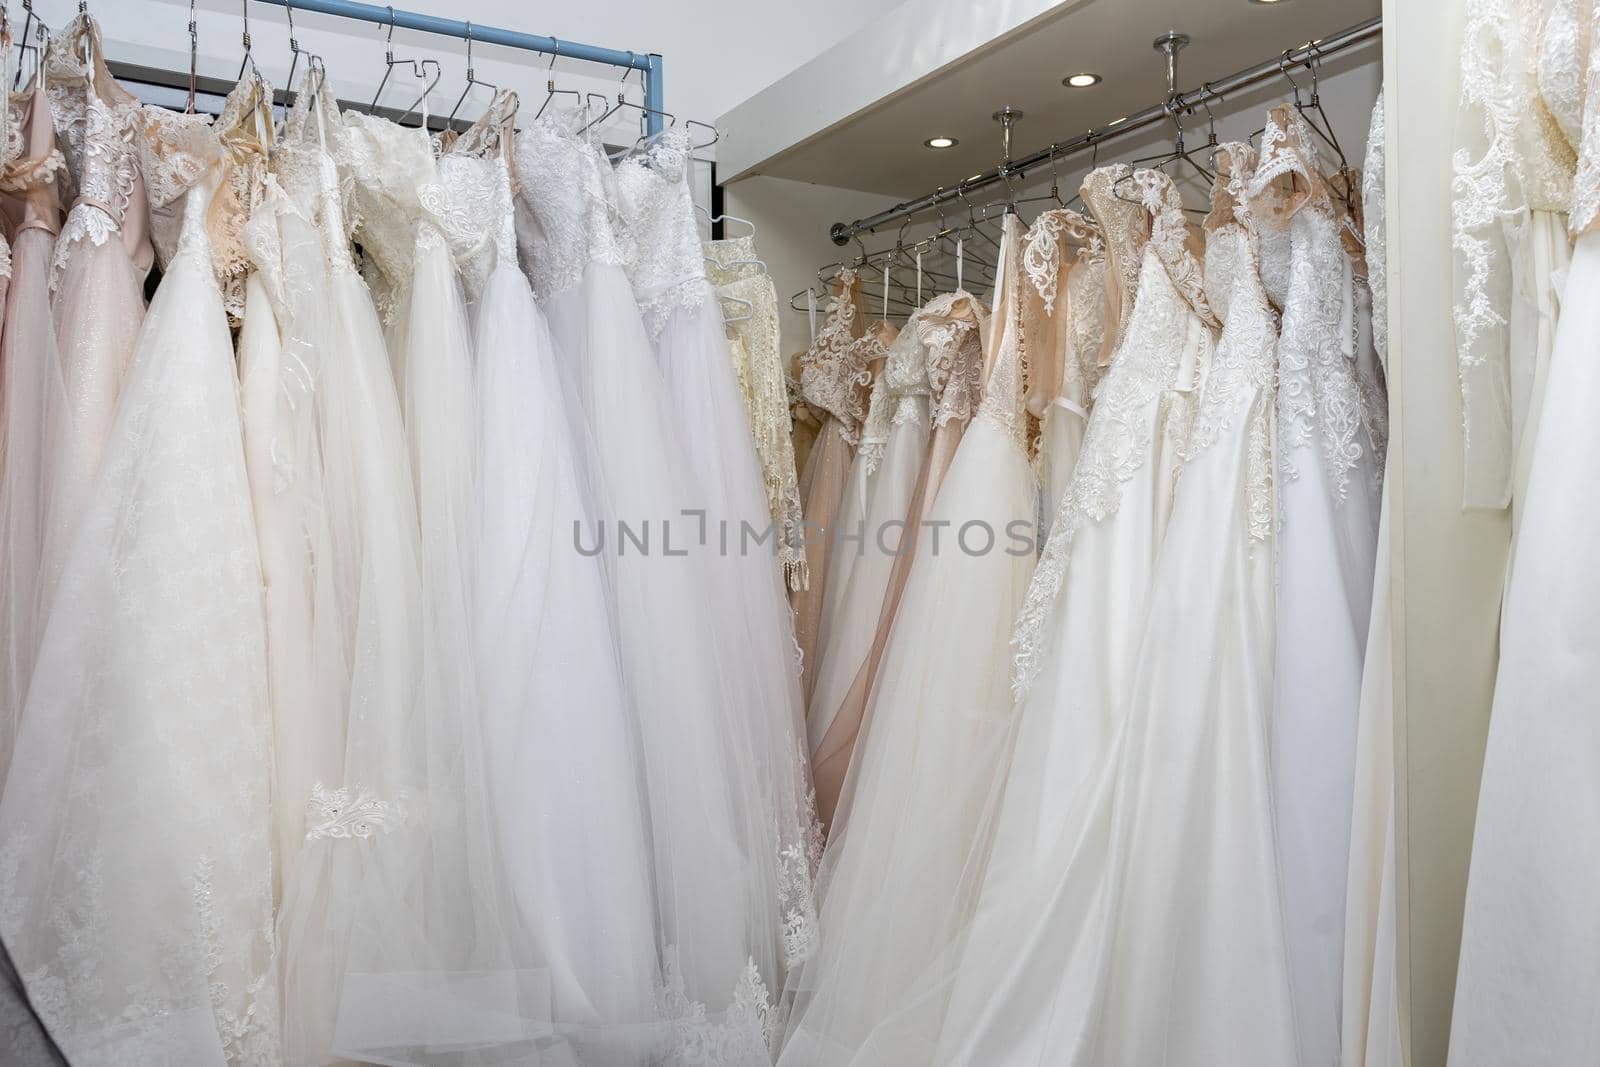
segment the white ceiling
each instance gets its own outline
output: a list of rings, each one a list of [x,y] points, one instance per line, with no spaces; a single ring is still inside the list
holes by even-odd
[[[1152,40],[1169,29],[1188,34],[1194,42],[1179,55],[1178,85],[1185,90],[1260,62],[1285,49],[1335,32],[1380,14],[1381,0],[1285,0],[1269,5],[1240,0],[1088,0],[1032,22],[1026,30],[971,53],[890,98],[867,107],[812,138],[765,161],[754,172],[907,198],[993,167],[1001,157],[1000,127],[990,116],[1003,105],[1026,112],[1013,137],[1013,154],[1018,156],[1160,102],[1165,89],[1164,57],[1152,48]],[[1102,74],[1104,81],[1089,89],[1067,89],[1060,79],[1081,70]],[[954,136],[961,143],[955,148],[936,151],[922,147],[923,140],[936,135]],[[894,62],[896,42],[884,41],[884,62]]]

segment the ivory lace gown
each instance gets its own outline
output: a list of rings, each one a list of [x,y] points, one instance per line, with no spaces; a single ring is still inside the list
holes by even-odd
[[[40,600],[41,622],[48,610],[50,592],[75,531],[77,518],[96,473],[145,311],[143,285],[154,259],[148,233],[146,194],[132,140],[139,103],[115,82],[104,65],[98,24],[82,14],[52,40],[45,63],[45,84],[76,194],[55,249],[51,273],[52,306],[66,406],[50,447],[55,466],[49,489],[48,530]],[[79,55],[86,49],[94,56],[92,70]]]
[[[962,439],[927,517],[943,528],[943,538],[921,537],[872,693],[823,865],[822,945],[789,989],[796,997],[781,1065],[926,1063],[937,1015],[921,992],[929,968],[947,955],[952,916],[960,912],[961,876],[1010,734],[1008,625],[1020,607],[1036,560],[1028,536],[1037,505],[1037,488],[1029,460],[1029,418],[1024,401],[1026,371],[1019,316],[1026,280],[1019,272],[1022,232],[1015,216],[1006,216],[1002,308],[984,398]]]
[[[1308,127],[1291,106],[1282,106],[1270,114],[1260,160],[1247,194],[1258,225],[1288,232],[1290,260],[1280,336],[1277,417],[1279,510],[1275,707],[1272,733],[1274,790],[1302,1061],[1309,1066],[1338,1062],[1344,922],[1362,666],[1371,606],[1376,547],[1379,472],[1357,375],[1352,266],[1340,241],[1339,228]]]
[[[1469,507],[1512,508],[1514,528],[1518,523],[1560,304],[1560,288],[1572,255],[1565,221],[1572,199],[1583,105],[1584,59],[1577,12],[1586,0],[1470,0],[1466,7],[1452,185],[1452,223],[1454,312],[1464,419],[1465,461],[1464,504]]]
[[[483,541],[475,582],[478,663],[498,835],[520,913],[550,963],[555,1028],[594,1063],[644,1063],[650,1036],[637,1031],[654,1020],[658,976],[656,922],[637,727],[626,693],[601,560],[571,551],[572,522],[592,523],[593,510],[577,449],[585,438],[567,401],[550,332],[518,265],[508,158],[517,96],[504,92],[438,163],[461,220],[476,222],[483,238],[461,265],[474,309],[480,419],[478,512]]]
[[[1594,351],[1600,308],[1590,297],[1600,286],[1600,76],[1600,50],[1590,51],[1581,150],[1570,221],[1575,241],[1534,449],[1525,506],[1502,621],[1500,658],[1473,844],[1450,1046],[1451,1067],[1512,1063],[1536,1067],[1595,1062],[1600,1055],[1595,1009],[1600,990],[1595,948],[1600,936],[1600,795],[1600,721],[1595,714],[1595,693],[1600,690],[1600,659],[1595,642],[1600,573],[1592,547],[1600,505],[1591,489],[1600,473],[1600,425],[1594,418],[1600,383]]]
[[[859,664],[813,753],[812,770],[817,792],[819,814],[825,825],[834,827],[837,805],[872,690],[916,555],[919,528],[936,500],[940,487],[983,393],[985,356],[982,341],[988,334],[988,317],[973,296],[958,289],[930,300],[913,324],[926,357],[927,376],[932,395],[932,428],[904,517],[904,524],[865,659]]]
[[[816,682],[823,614],[831,572],[837,521],[872,382],[866,367],[875,350],[862,344],[863,328],[858,275],[846,269],[837,277],[825,320],[810,348],[799,359],[799,404],[811,411],[822,426],[801,470],[799,489],[804,511],[804,541],[808,582],[791,596],[802,667],[802,692],[809,713]]]
[[[55,145],[48,102],[42,89],[12,96],[9,103],[10,159],[0,177],[0,201],[12,239],[11,277],[0,344],[0,558],[0,785],[5,781],[42,632],[39,601],[53,460],[52,444],[66,415],[66,401],[48,290],[54,240],[63,222],[56,184],[66,162]]]
[[[861,439],[845,491],[839,526],[841,542],[832,561],[824,614],[824,643],[819,648],[815,686],[807,719],[811,750],[820,748],[871,649],[894,562],[903,540],[909,546],[903,527],[927,449],[931,415],[925,349],[918,324],[919,314],[913,314],[888,349],[883,368],[874,384]]]
[[[808,582],[801,525],[802,518],[789,399],[780,335],[778,298],[772,278],[761,270],[751,235],[704,243],[706,271],[724,305],[730,339],[763,474],[771,517],[777,528],[779,559],[791,590],[803,589]]]
[[[518,255],[549,321],[566,377],[594,436],[589,462],[601,484],[599,511],[608,539],[597,548],[598,531],[583,531],[580,546],[606,560],[626,684],[641,723],[664,975],[661,1009],[673,1022],[672,1045],[661,1053],[668,1061],[691,1061],[709,1049],[733,1063],[768,1059],[766,1027],[780,966],[777,834],[746,705],[717,638],[726,621],[716,619],[707,594],[716,588],[707,547],[694,544],[695,522],[681,513],[701,496],[627,275],[628,248],[612,221],[618,215],[607,163],[593,146],[566,133],[548,116],[521,133],[516,153]],[[625,523],[637,539],[646,521],[654,531],[650,554],[620,536]],[[672,555],[667,555],[662,523],[671,520]]]
[[[1030,384],[1028,408],[1041,425],[1035,468],[1040,480],[1041,519],[1046,525],[1070,485],[1092,405],[1092,395],[1102,370],[1099,360],[1104,328],[1105,247],[1094,224],[1074,211],[1054,210],[1041,214],[1028,232],[1021,264],[1031,283],[1022,313],[1026,341],[1040,369]],[[1041,544],[1049,530],[1036,531]]]
[[[1201,267],[1188,247],[1189,229],[1175,187],[1160,172],[1140,170],[1122,185],[1142,201],[1132,205],[1115,194],[1128,169],[1120,164],[1090,173],[1083,193],[1106,238],[1114,308],[1125,290],[1133,290],[1131,314],[1113,334],[1116,354],[1100,386],[1071,487],[1060,505],[1016,625],[1014,691],[1018,703],[1010,762],[984,841],[992,841],[986,866],[974,859],[975,911],[953,979],[953,990],[935,1062],[955,1064],[1105,1063],[1094,1056],[1103,953],[1113,943],[1106,924],[1112,839],[1097,803],[1121,736],[1150,594],[1199,384],[1213,352],[1213,316],[1201,289]]]
[[[156,204],[184,204],[176,248],[144,325],[77,538],[61,571],[56,611],[41,648],[12,775],[0,804],[0,891],[8,903],[0,927],[45,1021],[73,1063],[278,1063],[278,996],[272,945],[271,754],[256,542],[241,444],[231,341],[210,254],[206,212],[221,179],[216,142],[204,121],[149,107],[142,116],[143,174]]]
[[[341,286],[334,269],[341,255],[348,266],[337,206],[325,217],[322,182],[331,179],[332,162],[316,144],[305,144],[303,132],[308,102],[316,98],[308,75],[272,154],[270,169],[244,173],[260,189],[247,191],[255,206],[242,235],[253,269],[244,281],[242,325],[238,342],[245,457],[252,490],[262,565],[270,695],[274,725],[273,812],[279,904],[295,903],[285,889],[297,876],[299,854],[306,837],[308,803],[317,784],[339,781],[344,760],[346,711],[352,655],[346,645],[341,603],[346,562],[335,554],[334,527],[350,505],[341,491],[329,496],[319,412],[330,388],[337,401],[342,362],[361,358],[338,328]],[[228,130],[236,158],[249,159],[248,148],[264,153],[263,132],[271,129],[271,89],[257,78],[254,90],[235,96],[245,107],[230,108],[219,124]],[[300,1021],[292,1002],[284,1012],[291,1033]],[[346,440],[329,426],[326,441],[337,448]],[[336,466],[356,460],[342,452]]]

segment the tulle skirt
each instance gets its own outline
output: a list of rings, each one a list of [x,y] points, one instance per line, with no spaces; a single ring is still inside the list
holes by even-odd
[[[52,590],[98,467],[115,414],[116,402],[134,352],[145,310],[142,280],[116,232],[99,244],[83,236],[56,251],[53,315],[66,405],[51,452],[54,468],[49,489],[49,519],[40,607],[47,612]],[[78,205],[74,212],[100,212],[94,205]]]
[[[640,719],[663,957],[662,1009],[676,1022],[677,1053],[708,1042],[743,1051],[743,1061],[765,1056],[765,1014],[779,969],[777,851],[769,782],[763,781],[755,721],[727,659],[738,651],[717,646],[729,620],[717,618],[719,583],[706,556],[717,544],[700,545],[698,517],[683,512],[705,504],[690,468],[630,285],[619,267],[591,262],[581,283],[549,299],[544,306],[566,373],[593,434],[592,468],[599,487],[600,529],[582,533],[583,550],[598,550],[608,568],[625,682]]]
[[[945,954],[953,917],[961,912],[961,878],[1011,733],[1010,626],[1021,606],[1036,559],[1031,537],[1037,490],[1029,463],[1007,431],[981,414],[965,435],[928,520],[949,523],[939,540],[922,537],[846,780],[838,821],[824,858],[822,881],[822,942],[814,958],[789,983],[795,999],[781,1065],[925,1064],[931,1028],[939,1022],[916,993],[927,969]]]
[[[48,289],[54,236],[47,230],[32,226],[18,234],[12,252],[12,271],[0,348],[0,508],[0,785],[5,784],[43,625],[40,594],[54,456],[51,448],[68,414]]]
[[[204,248],[204,189],[190,192],[184,240],[147,316],[97,477],[64,567],[29,694],[13,773],[0,803],[0,896],[7,901],[0,928],[44,1020],[73,1063],[279,1063],[277,985],[272,948],[271,759],[258,558],[240,437],[231,337]]]
[[[784,967],[795,966],[810,953],[817,931],[812,881],[822,845],[810,799],[810,781],[794,630],[777,549],[779,533],[767,506],[762,472],[731,363],[718,305],[709,289],[699,307],[676,309],[665,321],[656,344],[657,357],[690,467],[710,512],[709,563],[718,594],[712,610],[721,630],[717,646],[732,653],[722,658],[738,688],[754,747],[749,756],[764,787],[768,823],[776,829],[775,877],[779,895],[779,923],[771,932]]]
[[[966,875],[978,896],[961,944],[938,1050],[928,1061],[951,1064],[1054,1063],[1083,1030],[1077,991],[1093,988],[1095,957],[1079,948],[1085,917],[1099,908],[1104,882],[1080,877],[1109,861],[1105,834],[1094,834],[1093,803],[1118,734],[1145,621],[1145,611],[1171,499],[1178,444],[1166,432],[1168,398],[1153,398],[1131,413],[1126,433],[1152,444],[1131,480],[1113,487],[1115,509],[1098,519],[1087,511],[1088,493],[1072,490],[1059,508],[1032,584],[1048,597],[1018,624],[1018,641],[1033,627],[1035,677],[1025,665],[1010,751],[981,833],[991,835],[987,857],[977,857]]]
[[[1600,234],[1588,233],[1577,239],[1550,366],[1502,628],[1500,660],[1473,845],[1450,1046],[1451,1067],[1514,1063],[1536,1067],[1595,1062],[1600,1056],[1600,1033],[1594,1025],[1600,986],[1594,947],[1600,940],[1600,895],[1595,892],[1600,867],[1600,717],[1594,713],[1600,670],[1594,635],[1600,631],[1600,566],[1593,551],[1594,531],[1600,527],[1600,499],[1591,490],[1600,474],[1600,365],[1594,357],[1600,305],[1584,298],[1600,289]]]
[[[305,839],[307,803],[317,782],[338,782],[344,754],[345,696],[349,667],[341,635],[332,541],[317,428],[316,385],[327,361],[347,356],[334,331],[330,281],[317,229],[272,191],[259,207],[250,227],[251,247],[259,262],[246,283],[243,323],[237,341],[245,462],[250,481],[262,567],[268,682],[274,733],[273,813],[278,901]],[[281,305],[274,307],[267,280],[287,277],[299,283],[278,289]]]
[[[481,552],[477,575],[478,678],[482,688],[489,771],[501,848],[519,909],[550,965],[556,1030],[577,1042],[584,1062],[611,1064],[644,1062],[650,1047],[658,975],[655,912],[637,726],[626,698],[601,561],[573,551],[575,528],[593,527],[591,509],[574,452],[582,436],[571,428],[552,340],[526,280],[513,265],[494,271],[480,300],[475,336],[479,367]]]
[[[844,537],[861,539],[844,541],[833,554],[819,639],[817,673],[807,717],[810,753],[817,753],[872,647],[896,555],[902,542],[911,545],[903,527],[927,450],[930,425],[927,399],[911,398],[914,415],[892,425],[878,468],[868,475],[865,455],[858,454],[853,464],[838,527]]]
[[[1349,473],[1348,492],[1340,499],[1330,481],[1323,455],[1336,444],[1322,440],[1329,427],[1315,429],[1306,443],[1280,444],[1280,465],[1287,464],[1297,474],[1277,480],[1280,514],[1272,773],[1302,1059],[1309,1063],[1331,1062],[1339,1049],[1344,917],[1362,668],[1371,605],[1377,530],[1377,505],[1372,453],[1363,442],[1360,462]],[[1340,327],[1348,337],[1348,320]]]
[[[1271,394],[1251,389],[1222,437],[1187,461],[1160,554],[1139,650],[1109,751],[1071,822],[1072,855],[1050,887],[1057,898],[1080,906],[1057,914],[1052,936],[1060,978],[1049,1001],[1031,1000],[1035,1011],[1049,1018],[1049,1062],[1094,1067],[1104,1064],[1233,1064],[1268,1067],[1296,1063],[1295,1030],[1273,826],[1268,737],[1272,688],[1272,544],[1265,531],[1253,538],[1250,527],[1251,424],[1266,426]],[[1008,1062],[1006,1036],[991,1030],[979,1054],[988,1062]]]

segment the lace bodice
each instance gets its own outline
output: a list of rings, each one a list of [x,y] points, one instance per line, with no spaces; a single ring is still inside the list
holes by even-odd
[[[222,149],[223,181],[210,207],[212,251],[226,312],[236,325],[243,317],[245,280],[251,262],[245,236],[246,224],[258,206],[268,169],[268,154],[273,137],[272,87],[253,70],[229,94],[214,129]]]
[[[1366,440],[1363,407],[1353,359],[1355,340],[1341,333],[1353,274],[1341,241],[1335,212],[1319,170],[1313,137],[1294,108],[1286,105],[1272,110],[1264,136],[1261,158],[1246,191],[1249,210],[1258,222],[1290,229],[1292,256],[1279,345],[1278,434],[1285,447],[1281,451],[1281,473],[1290,479],[1299,476],[1292,453],[1298,446],[1315,445],[1334,496],[1342,500],[1347,496],[1354,471],[1372,444]]]
[[[1590,231],[1600,222],[1600,50],[1590,47],[1584,60],[1584,103],[1578,168],[1575,180],[1570,222],[1571,232],[1574,238]],[[1586,8],[1584,13],[1589,15],[1588,25],[1592,27],[1596,17],[1600,17],[1600,11]],[[1586,5],[1590,0],[1578,0]]]
[[[12,95],[8,101],[8,158],[0,177],[0,191],[9,194],[5,206],[13,236],[25,228],[37,228],[56,234],[61,226],[61,205],[58,193],[58,179],[65,169],[65,158],[57,147],[47,97],[39,91]]]
[[[1099,362],[1103,367],[1108,363],[1128,322],[1133,307],[1144,246],[1150,237],[1149,216],[1137,203],[1126,200],[1116,194],[1117,183],[1132,173],[1128,165],[1119,163],[1097,169],[1086,175],[1080,190],[1085,205],[1096,220],[1107,248],[1105,328]]]
[[[1569,123],[1575,108],[1577,70],[1560,66],[1580,62],[1575,21],[1566,23],[1555,9],[1541,46],[1541,0],[1468,0],[1462,46],[1452,183],[1452,223],[1454,315],[1467,453],[1467,503],[1500,507],[1508,490],[1510,465],[1509,390],[1509,321],[1514,297],[1513,264],[1532,211],[1567,212],[1577,194],[1571,182],[1578,160],[1560,121],[1538,90],[1547,85]]]
[[[636,252],[628,271],[647,327],[654,338],[676,308],[701,308],[708,290],[707,272],[688,177],[690,141],[686,131],[672,126],[646,154],[625,159],[615,170],[620,203]]]
[[[914,418],[927,407],[931,393],[928,382],[926,356],[918,326],[921,311],[912,314],[887,350],[882,371],[874,382],[867,418],[862,431],[859,453],[864,459],[869,474],[876,470],[883,457],[893,426]]]
[[[1537,79],[1540,98],[1568,144],[1575,150],[1581,145],[1583,111],[1585,96],[1585,73],[1590,46],[1592,12],[1579,0],[1551,0],[1540,35],[1537,63]]]
[[[1255,152],[1248,144],[1230,143],[1220,146],[1211,213],[1205,224],[1210,234],[1205,251],[1205,283],[1212,305],[1223,321],[1222,334],[1211,360],[1185,455],[1191,457],[1210,447],[1232,429],[1243,393],[1265,393],[1268,402],[1255,404],[1246,414],[1248,447],[1246,501],[1250,534],[1255,541],[1266,541],[1273,529],[1274,500],[1271,466],[1272,451],[1270,390],[1275,372],[1277,324],[1261,279],[1254,222],[1249,213],[1245,190],[1255,164]]]
[[[1021,699],[1041,670],[1045,635],[1069,566],[1075,533],[1088,522],[1103,522],[1118,510],[1126,487],[1145,466],[1157,436],[1166,432],[1160,408],[1175,391],[1195,382],[1209,360],[1214,337],[1187,294],[1178,287],[1155,240],[1145,245],[1133,306],[1110,366],[1096,391],[1094,410],[1086,428],[1079,459],[1067,491],[1061,499],[1014,632],[1014,692]],[[1165,196],[1152,198],[1155,210],[1168,210]],[[1159,192],[1158,184],[1146,180],[1140,189]],[[1184,220],[1181,213],[1168,226]]]
[[[979,301],[962,289],[930,300],[915,323],[924,348],[933,410],[933,425],[937,427],[949,424],[965,425],[975,413],[982,398],[984,357],[982,347],[982,337],[987,327],[987,314]]]
[[[1001,428],[1026,455],[1028,449],[1030,416],[1026,405],[1027,385],[1033,351],[1026,342],[1023,324],[1024,288],[1030,282],[1024,277],[1025,241],[1020,222],[1013,212],[1003,217],[1003,237],[1004,275],[1001,287],[1001,303],[993,329],[996,350],[988,368],[978,414]]]
[[[862,326],[859,308],[859,276],[852,270],[847,269],[839,273],[836,290],[830,300],[824,323],[812,345],[800,358],[799,392],[806,403],[838,420],[846,439],[853,445],[858,441],[871,379],[867,367],[874,353],[860,342]]]
[[[100,57],[98,25],[82,14],[46,48],[45,83],[61,142],[71,150],[67,158],[76,196],[57,245],[51,275],[51,292],[56,290],[73,246],[84,239],[99,247],[114,236],[120,236],[136,271],[144,273],[155,259],[147,234],[145,195],[133,136],[138,102],[111,79]],[[93,79],[78,51],[89,46],[96,60]]]
[[[209,116],[182,114],[152,105],[141,108],[137,116],[136,142],[150,209],[151,234],[158,260],[164,269],[169,265],[178,248],[179,239],[186,222],[187,193],[221,165],[222,153]]]
[[[517,107],[516,94],[501,90],[475,125],[456,139],[449,152],[439,159],[440,186],[447,196],[443,215],[446,235],[457,262],[468,298],[476,302],[496,266],[502,262],[515,265],[517,254],[510,175],[502,145]]]
[[[620,230],[620,218],[609,181],[609,165],[591,144],[563,130],[559,118],[548,116],[533,122],[518,138],[513,160],[518,184],[516,232],[522,266],[539,300],[548,301],[576,285],[590,262],[626,267],[631,257]]]
[[[424,128],[403,127],[383,118],[351,111],[343,114],[346,136],[340,138],[338,162],[343,188],[350,192],[356,218],[356,238],[364,254],[363,270],[385,322],[391,324],[412,284],[418,241],[431,237],[443,240],[443,218],[448,200],[441,186],[430,140]]]
[[[99,24],[86,13],[80,13],[48,42],[44,63],[44,83],[56,124],[58,141],[66,158],[69,173],[67,194],[98,201],[119,222],[132,198],[132,179],[137,172],[131,140],[141,104],[112,78],[104,63]],[[86,49],[93,62],[92,77],[90,63],[85,60]]]
[[[1022,298],[1024,341],[1037,371],[1049,380],[1036,380],[1030,393],[1032,413],[1038,417],[1049,402],[1059,399],[1085,413],[1094,381],[1098,379],[1099,353],[1102,336],[1105,248],[1097,227],[1082,215],[1068,210],[1052,210],[1041,214],[1025,236],[1021,264],[1027,287]],[[1047,388],[1048,395],[1032,396]]]
[[[331,271],[354,272],[355,267],[349,244],[350,229],[345,210],[338,168],[333,155],[326,149],[329,137],[344,132],[330,94],[308,92],[308,83],[313,74],[309,71],[296,96],[295,106],[271,155],[272,176],[283,193],[305,217],[313,221],[318,231],[326,264]]]

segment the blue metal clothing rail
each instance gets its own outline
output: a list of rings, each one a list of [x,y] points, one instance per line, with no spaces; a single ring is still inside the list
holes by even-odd
[[[308,11],[434,34],[486,43],[612,66],[640,70],[644,88],[644,103],[649,134],[660,133],[663,120],[662,57],[658,54],[604,48],[537,35],[401,10],[388,6],[345,0],[259,0],[264,3],[290,8],[293,12]]]

